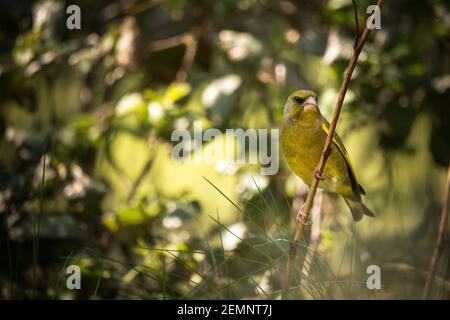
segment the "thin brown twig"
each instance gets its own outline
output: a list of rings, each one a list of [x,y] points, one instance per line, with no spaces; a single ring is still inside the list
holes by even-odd
[[[448,222],[450,213],[450,165],[449,163],[446,189],[444,199],[444,204],[441,213],[440,222],[438,231],[438,235],[435,246],[432,258],[431,258],[428,276],[425,285],[422,297],[423,301],[424,300],[428,299],[431,289],[433,281],[439,261],[443,251],[445,243],[447,239],[448,226]]]
[[[152,42],[149,46],[149,50],[152,52],[157,51],[159,51],[186,44],[188,38],[192,36],[191,32],[187,32],[182,34],[181,34],[170,37]]]
[[[164,39],[155,41],[150,44],[149,49],[152,53],[153,52],[164,50],[182,45],[184,45],[186,49],[179,69],[176,75],[176,80],[180,82],[186,81],[188,73],[193,63],[195,56],[197,52],[198,45],[198,41],[200,36],[200,31],[192,31]]]
[[[318,193],[314,200],[312,211],[312,223],[309,246],[307,253],[303,263],[301,276],[300,283],[300,288],[307,286],[306,280],[309,276],[314,257],[319,245],[320,239],[320,228],[323,193],[318,189]]]
[[[150,153],[149,157],[146,163],[142,169],[140,173],[136,179],[133,183],[130,189],[127,199],[128,204],[132,204],[131,203],[134,199],[136,193],[138,189],[144,180],[144,179],[150,171],[152,169],[155,158],[156,149],[157,147],[157,143],[156,138],[155,140],[153,136],[148,139],[149,154]]]
[[[185,42],[186,49],[182,60],[181,65],[176,75],[176,80],[180,82],[186,81],[188,73],[194,61],[198,46],[198,38],[199,32],[193,32],[186,37]]]
[[[354,51],[348,66],[345,72],[344,78],[341,86],[336,104],[335,111],[330,126],[326,141],[324,145],[320,160],[315,170],[317,174],[313,174],[313,178],[304,207],[299,213],[300,220],[297,225],[295,236],[290,248],[286,267],[286,271],[284,275],[282,288],[282,299],[286,299],[288,296],[288,291],[289,285],[299,243],[303,235],[303,231],[308,219],[310,210],[312,206],[315,194],[319,185],[319,181],[318,176],[322,175],[327,160],[331,153],[331,146],[333,137],[337,124],[348,87],[359,56],[371,30],[366,26],[358,44],[354,49]],[[378,0],[377,5],[381,10],[384,4],[384,0]]]
[[[131,204],[136,194],[138,188],[142,183],[144,179],[151,169],[153,165],[154,159],[154,154],[152,154],[147,161],[136,180],[133,183],[130,189],[129,196],[128,194],[127,200],[128,204]]]
[[[408,264],[404,263],[397,263],[393,262],[391,263],[387,263],[382,266],[383,270],[390,271],[398,272],[399,273],[403,273],[407,275],[409,274],[415,277],[415,278],[419,277],[427,280],[428,274],[428,270],[420,269]],[[450,281],[448,281],[442,277],[436,276],[435,275],[434,280],[435,285],[447,291],[450,291]]]
[[[358,18],[358,13],[357,9],[356,0],[352,0],[353,7],[354,11],[354,17],[356,30],[355,31],[355,38],[354,49],[356,48],[359,42],[359,30],[360,30]]]

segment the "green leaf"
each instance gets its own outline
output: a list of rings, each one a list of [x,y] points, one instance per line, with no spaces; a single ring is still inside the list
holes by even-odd
[[[132,94],[127,94],[122,97],[119,101],[116,106],[116,115],[120,116],[124,116],[135,112],[146,112],[146,105],[143,96],[139,93],[130,93]]]
[[[166,91],[164,96],[164,100],[166,99],[172,102],[175,102],[183,98],[188,95],[191,91],[191,87],[188,83],[182,82],[175,82],[171,84],[170,84]]]
[[[145,213],[141,208],[137,207],[131,207],[123,210],[118,213],[117,217],[121,225],[138,225],[143,223],[146,221],[147,217]]]

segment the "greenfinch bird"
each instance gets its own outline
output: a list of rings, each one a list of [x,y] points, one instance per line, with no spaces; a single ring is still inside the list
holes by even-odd
[[[365,191],[358,181],[348,154],[340,137],[335,132],[331,149],[331,153],[320,177],[315,169],[320,159],[330,126],[329,122],[323,117],[319,109],[317,96],[315,92],[307,90],[300,90],[291,94],[288,98],[284,108],[284,117],[281,129],[281,142],[284,156],[293,172],[303,180],[306,184],[310,185],[315,175],[320,180],[319,187],[328,191],[342,195],[350,210],[355,221],[359,221],[365,215],[373,217],[376,215],[362,203],[361,195],[366,195]]]

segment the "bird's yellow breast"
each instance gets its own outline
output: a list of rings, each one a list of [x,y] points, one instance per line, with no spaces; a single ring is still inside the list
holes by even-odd
[[[305,119],[299,119],[294,117],[285,119],[281,129],[281,142],[284,156],[287,162],[296,175],[300,177],[304,182],[310,185],[313,178],[313,171],[318,163],[326,140],[326,136],[322,129],[321,122],[321,116],[318,114],[316,121],[305,121]],[[344,195],[353,195],[352,188],[345,159],[334,144],[331,145],[331,154],[327,161],[323,175],[324,179],[320,182],[319,187],[337,193]]]

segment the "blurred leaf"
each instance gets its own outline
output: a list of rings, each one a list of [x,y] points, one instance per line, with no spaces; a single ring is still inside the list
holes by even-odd
[[[210,118],[217,124],[220,124],[227,119],[230,114],[234,99],[233,95],[240,86],[242,82],[241,77],[235,74],[230,74],[214,80],[205,88],[202,94],[202,102],[206,109]]]
[[[181,99],[188,95],[191,91],[191,87],[188,83],[182,82],[174,82],[169,85],[165,92],[164,97],[166,99],[167,99],[172,102],[176,102]]]
[[[120,116],[123,116],[131,113],[138,112],[144,112],[146,111],[145,107],[145,102],[141,94],[137,93],[129,93],[131,94],[127,94],[120,99],[116,106],[116,114]]]
[[[125,209],[118,212],[117,217],[118,220],[121,225],[128,226],[138,225],[144,223],[148,218],[142,208],[138,207],[131,207]]]

